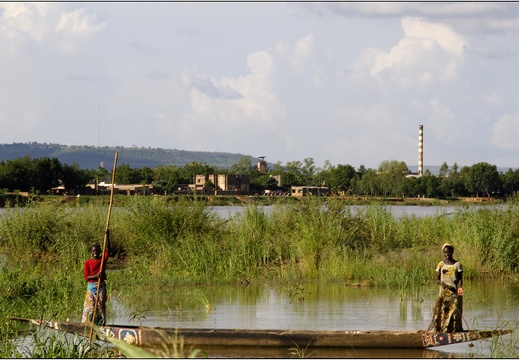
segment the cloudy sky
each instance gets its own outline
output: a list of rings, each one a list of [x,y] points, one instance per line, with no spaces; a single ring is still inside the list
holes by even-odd
[[[0,13],[0,143],[36,142],[77,145],[128,146],[224,152],[266,157],[267,162],[290,162],[313,158],[318,167],[328,160],[332,165],[345,164],[375,168],[384,160],[398,160],[415,167],[418,161],[418,125],[424,125],[424,165],[471,165],[483,161],[502,167],[519,167],[519,3],[479,2],[446,3],[302,2],[180,3],[104,2],[1,3]]]

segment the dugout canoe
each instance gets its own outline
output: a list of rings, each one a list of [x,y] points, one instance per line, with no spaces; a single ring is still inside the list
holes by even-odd
[[[200,346],[227,346],[298,347],[371,348],[426,348],[473,341],[485,339],[503,335],[511,332],[511,330],[499,330],[469,331],[449,333],[430,333],[422,330],[416,331],[403,331],[381,330],[372,331],[360,330],[277,330],[255,329],[207,329],[151,327],[124,325],[109,325],[105,326],[95,326],[98,334],[97,338],[103,341],[107,337],[115,338],[136,346],[154,346],[171,342],[173,338],[183,337],[184,344]],[[43,327],[89,337],[91,325],[82,323],[49,321],[21,318],[9,318],[13,321],[30,323]]]

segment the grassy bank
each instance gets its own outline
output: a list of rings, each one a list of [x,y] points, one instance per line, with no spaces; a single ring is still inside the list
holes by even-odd
[[[481,276],[506,276],[511,281],[518,282],[519,246],[519,207],[479,208],[460,207],[454,214],[422,218],[405,216],[396,220],[384,206],[370,206],[353,213],[344,201],[329,199],[325,208],[319,199],[306,198],[293,204],[274,205],[269,215],[253,204],[233,218],[223,219],[208,211],[207,201],[195,201],[180,197],[173,201],[166,197],[126,197],[112,213],[111,232],[113,257],[108,266],[122,266],[122,270],[110,274],[111,291],[124,291],[128,297],[144,293],[147,288],[167,287],[179,283],[247,281],[257,283],[343,282],[347,284],[384,287],[398,290],[402,299],[417,297],[422,286],[432,280],[436,264],[442,259],[441,245],[448,241],[456,246],[455,257],[462,261],[467,279]],[[0,246],[1,258],[0,285],[4,290],[0,295],[0,343],[10,336],[11,326],[5,319],[9,316],[80,319],[78,304],[82,303],[84,294],[83,263],[89,256],[89,246],[96,241],[102,244],[107,207],[87,200],[58,202],[54,201],[31,201],[23,207],[10,209],[0,217]]]

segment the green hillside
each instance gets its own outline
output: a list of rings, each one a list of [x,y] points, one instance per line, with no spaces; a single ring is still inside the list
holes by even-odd
[[[38,143],[27,143],[0,144],[0,161],[10,160],[28,155],[32,158],[39,158],[43,157],[56,158],[62,163],[70,164],[77,163],[81,169],[97,169],[103,162],[106,167],[111,167],[116,152],[119,152],[118,164],[127,164],[133,168],[149,167],[153,168],[158,165],[171,165],[182,166],[194,162],[215,166],[219,168],[227,168],[234,164],[244,155],[219,152],[188,151],[173,149],[151,148],[106,147],[65,145]]]

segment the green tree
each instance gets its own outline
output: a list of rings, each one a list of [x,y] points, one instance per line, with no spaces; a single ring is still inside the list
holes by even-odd
[[[440,165],[439,173],[439,177],[441,177],[443,178],[447,176],[449,168],[446,162],[443,162],[441,166]]]
[[[377,196],[381,194],[381,190],[380,179],[375,169],[367,169],[363,176],[357,179],[357,178],[352,182],[353,190],[356,193],[360,195]]]
[[[248,175],[250,176],[257,172],[257,167],[254,165],[253,160],[251,156],[243,156],[235,163],[229,168],[229,174],[238,175]]]
[[[216,167],[201,163],[197,162],[191,162],[193,163],[187,164],[180,168],[180,172],[179,173],[180,177],[179,182],[185,184],[193,183],[195,175],[215,174],[219,173]]]
[[[157,165],[153,170],[153,186],[160,188],[168,194],[174,193],[177,189],[180,182],[180,170],[177,166],[171,165],[162,166],[164,165]]]
[[[22,157],[0,163],[0,188],[5,188],[11,190],[31,191],[44,193],[50,191],[53,187],[57,187],[60,183],[59,181],[62,176],[62,166],[57,158],[42,158],[32,159],[28,156]]]
[[[482,162],[475,164],[470,167],[465,180],[467,188],[471,193],[479,197],[480,194],[485,194],[488,198],[494,193],[498,193],[501,188],[501,184],[499,174],[495,165],[492,165],[485,162]]]
[[[404,194],[404,190],[405,176],[410,172],[405,162],[401,162],[394,160],[387,160],[382,162],[379,166],[378,172],[380,180],[381,189],[384,195],[389,196],[400,196]]]
[[[111,181],[111,176],[109,171],[102,166],[99,166],[96,172],[95,171],[96,181],[99,183],[105,181],[103,182],[110,183]]]
[[[404,192],[405,196],[410,197],[426,196],[427,190],[426,184],[423,178],[423,176],[419,177],[411,177],[406,179],[404,187]]]
[[[135,170],[139,179],[139,183],[142,184],[150,184],[153,182],[154,174],[154,170],[149,167],[143,167]]]
[[[441,192],[440,188],[441,186],[441,182],[440,178],[433,175],[430,172],[421,177],[422,180],[425,186],[425,196],[429,198],[436,198],[441,197]]]
[[[78,189],[86,186],[90,181],[95,180],[95,171],[88,169],[80,169],[79,165],[75,162],[70,165],[66,164],[63,165],[61,178],[59,179],[62,181],[63,185],[67,190],[74,189]]]
[[[464,188],[463,180],[460,175],[458,171],[458,166],[455,162],[450,169],[449,168],[445,177],[441,178],[440,190],[443,196],[449,196],[453,197],[462,195],[465,191],[465,186]]]
[[[62,166],[57,158],[53,158],[43,157],[43,158],[32,159],[30,170],[31,176],[31,186],[36,190],[42,192],[48,192],[53,188],[59,186],[59,180],[62,174]]]
[[[284,182],[290,186],[300,186],[305,185],[304,180],[302,168],[303,164],[299,161],[294,161],[292,162],[287,162],[284,168],[284,175],[283,173]]]
[[[313,158],[305,158],[303,161],[303,165],[301,168],[301,174],[303,179],[303,183],[304,185],[308,185],[312,184],[314,176],[315,176],[317,169]]]
[[[500,174],[501,182],[503,186],[503,190],[505,195],[513,195],[519,191],[519,169],[514,170],[510,169],[508,169],[508,171],[503,174]]]
[[[14,191],[14,190],[29,191],[31,190],[32,186],[30,179],[31,175],[31,164],[30,166],[31,160],[28,155],[23,157],[10,160],[1,163],[1,169],[0,188],[5,188]]]
[[[350,190],[352,184],[351,183],[356,174],[355,168],[350,165],[342,165],[340,164],[335,167],[332,167],[329,171],[329,177],[327,185],[331,189],[335,191],[342,191],[346,192],[346,191]]]

